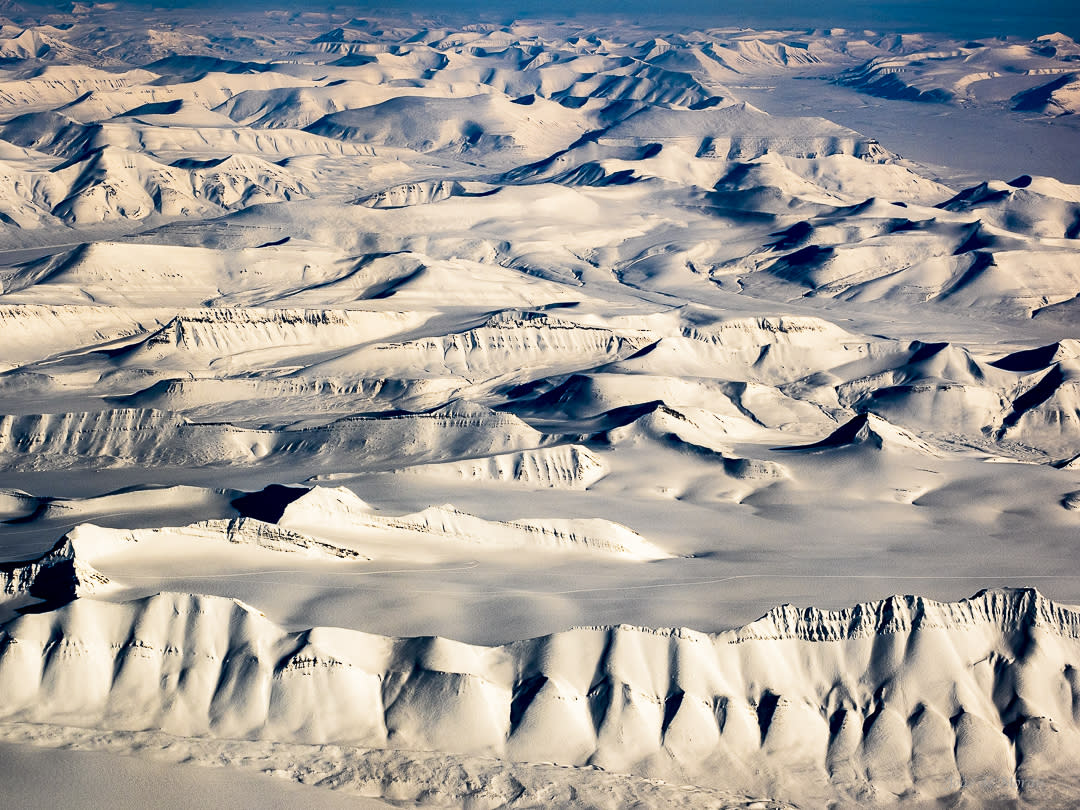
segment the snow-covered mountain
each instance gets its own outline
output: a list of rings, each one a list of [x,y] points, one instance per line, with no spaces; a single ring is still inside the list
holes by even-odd
[[[1065,34],[971,40],[913,31],[713,26],[715,21],[585,19],[497,21],[383,13],[348,18],[336,9],[158,9],[101,3],[57,9],[0,2],[0,679],[0,745],[16,753],[33,741],[47,764],[62,747],[136,756],[143,767],[213,764],[288,778],[299,806],[330,806],[329,787],[354,800],[473,808],[1074,806],[1080,757],[1077,538],[1080,493],[1080,151],[1074,118],[1080,45]],[[109,786],[95,799],[72,781],[66,803],[108,805]],[[10,776],[0,755],[0,785],[46,784],[38,774]]]
[[[89,725],[104,729],[159,729],[184,736],[283,740],[480,755],[666,777],[673,773],[754,793],[790,793],[818,802],[823,795],[893,797],[914,791],[927,800],[944,800],[966,788],[974,800],[1001,792],[991,785],[1041,782],[1074,768],[1079,733],[1073,711],[1080,651],[1080,612],[1053,603],[1035,590],[998,590],[952,604],[899,596],[834,612],[781,606],[746,626],[713,636],[685,629],[581,628],[499,647],[476,647],[436,637],[397,639],[323,626],[288,633],[247,604],[223,598],[164,593],[121,604],[79,599],[50,613],[23,616],[0,627],[0,713],[9,721]]]

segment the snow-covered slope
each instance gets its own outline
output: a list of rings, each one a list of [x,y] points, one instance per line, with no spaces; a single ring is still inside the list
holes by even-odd
[[[945,799],[965,786],[973,797],[1040,796],[1039,783],[1068,778],[1076,763],[1075,674],[1080,654],[1080,614],[1031,590],[998,590],[952,604],[902,596],[834,612],[782,606],[744,627],[714,636],[683,630],[653,631],[630,627],[584,628],[495,648],[474,647],[439,638],[393,639],[330,627],[287,633],[249,606],[233,600],[164,593],[121,605],[81,599],[52,613],[22,616],[0,628],[0,709],[6,718],[127,729],[156,728],[191,736],[348,743],[362,746],[436,750],[666,775],[675,768],[704,782],[736,782],[745,790],[801,792],[812,802],[834,795],[851,801],[870,788],[879,796],[913,791],[926,800]]]
[[[83,523],[70,532],[42,557],[22,564],[6,564],[0,574],[3,578],[3,592],[10,596],[33,596],[51,603],[94,594],[109,584],[109,578],[93,566],[99,559],[126,552],[172,555],[215,554],[215,544],[226,543],[279,552],[296,553],[309,557],[354,560],[367,558],[355,550],[318,541],[299,533],[249,518],[206,521],[190,526],[149,530],[114,530]]]
[[[1076,76],[1075,60],[1080,51],[1080,44],[1067,36],[1056,34],[1026,42],[1014,39],[951,43],[932,49],[879,56],[840,75],[838,82],[878,96],[923,102],[942,103],[1005,101],[1018,110],[1037,111],[1052,115],[1068,114],[1076,110],[1075,89],[1069,89]]]
[[[216,216],[227,210],[253,204],[305,197],[304,186],[286,171],[261,159],[248,156],[209,161],[194,169],[163,165],[142,154],[119,147],[105,145],[90,149],[46,171],[9,171],[2,180],[8,191],[4,203],[10,224],[42,228],[50,215],[68,225],[87,225],[125,220],[141,220],[156,214],[167,216]]]
[[[1077,612],[1080,466],[1080,159],[1074,111],[1080,46],[1066,34],[985,39],[867,30],[851,8],[794,30],[701,18],[602,16],[517,20],[317,9],[217,9],[0,3],[0,723],[0,738],[251,768],[397,802],[476,808],[978,806],[1072,807],[1077,793]]]
[[[586,446],[569,444],[509,454],[500,454],[477,459],[402,468],[399,473],[454,480],[485,482],[512,482],[530,488],[540,487],[585,489],[605,475],[607,468],[602,458]]]
[[[551,441],[516,417],[480,408],[445,407],[427,414],[408,414],[382,418],[348,417],[320,427],[271,430],[239,427],[235,425],[191,422],[179,414],[149,409],[116,409],[94,412],[0,417],[0,457],[7,469],[89,469],[105,467],[175,467],[217,465],[248,465],[262,461],[277,464],[337,456],[337,464],[366,469],[387,469],[404,462],[443,461],[538,447]]]
[[[330,531],[335,536],[349,537],[353,543],[363,543],[363,537],[370,536],[391,541],[407,554],[408,535],[418,535],[425,539],[469,544],[493,550],[532,549],[559,551],[588,551],[608,553],[631,559],[647,560],[660,559],[671,556],[629,529],[611,521],[561,519],[489,521],[456,509],[452,505],[434,506],[417,513],[398,516],[379,514],[346,488],[327,489],[316,487],[287,506],[278,522],[280,526],[308,531]]]

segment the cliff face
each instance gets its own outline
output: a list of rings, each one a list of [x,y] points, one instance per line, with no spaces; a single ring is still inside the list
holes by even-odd
[[[1080,614],[1074,608],[1057,605],[1033,589],[1012,589],[1008,590],[985,590],[970,599],[952,603],[940,603],[917,596],[893,596],[879,602],[863,603],[850,608],[832,611],[783,605],[773,609],[760,619],[732,632],[732,643],[740,643],[757,640],[847,641],[872,636],[915,632],[925,630],[968,630],[978,627],[992,627],[1004,634],[1023,633],[1044,629],[1063,638],[1080,639]]]
[[[69,536],[65,536],[48,552],[36,560],[0,564],[0,592],[10,597],[36,597],[51,603],[65,603],[77,597],[91,594],[98,588],[109,583],[109,579],[85,561],[77,558],[74,545]]]
[[[693,773],[697,780],[777,796],[822,795],[938,798],[964,791],[973,797],[1008,796],[1050,800],[1080,758],[1080,611],[1051,602],[1034,590],[998,590],[950,604],[903,596],[835,611],[781,607],[743,628],[711,636],[688,630],[581,628],[491,649],[438,638],[393,639],[330,627],[287,633],[252,608],[229,599],[166,593],[122,604],[80,599],[51,613],[21,616],[0,628],[0,716],[36,722],[88,723],[107,728],[158,728],[185,735],[322,742],[493,755],[516,760],[554,762],[652,774]]]
[[[420,536],[439,542],[459,543],[476,548],[536,550],[604,553],[634,560],[658,560],[673,556],[627,527],[604,519],[569,519],[549,518],[542,520],[521,519],[505,521],[489,520],[458,510],[450,504],[429,507],[417,513],[394,516],[379,514],[348,489],[317,487],[288,504],[279,521],[279,526],[318,533],[323,530],[346,532],[362,537],[373,534],[401,538]]]
[[[242,517],[225,520],[209,520],[182,527],[155,529],[112,529],[85,523],[74,528],[39,558],[22,562],[0,563],[0,592],[13,597],[37,597],[51,604],[67,602],[77,597],[91,595],[111,581],[93,566],[94,559],[129,549],[137,544],[156,551],[170,550],[208,543],[243,545],[268,551],[299,554],[308,557],[359,561],[369,559],[358,551],[319,541],[297,532],[255,519]]]
[[[148,409],[121,408],[97,412],[0,416],[0,466],[16,470],[56,468],[159,467],[288,463],[300,459],[347,457],[380,469],[393,469],[410,463],[458,460],[534,448],[553,442],[516,417],[477,406],[451,405],[423,414],[409,414],[378,419],[359,417],[345,418],[312,428],[264,430],[223,423],[194,423],[178,413]]]

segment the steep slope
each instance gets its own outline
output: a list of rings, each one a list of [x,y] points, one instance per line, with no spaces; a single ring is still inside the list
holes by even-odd
[[[934,455],[935,452],[931,446],[904,429],[896,427],[873,413],[863,413],[853,418],[822,440],[813,444],[783,449],[798,451],[822,451],[864,447],[869,449],[889,452],[906,451]]]
[[[341,8],[215,10],[74,4],[62,9],[0,1],[0,725],[0,741],[101,749],[146,758],[240,767],[401,804],[518,808],[1073,807],[1080,792],[1080,631],[1077,524],[1080,513],[1080,204],[1074,95],[1080,46],[1066,35],[975,39],[833,27],[749,30],[756,8],[734,21],[589,16],[459,24],[381,9],[350,19]],[[41,785],[74,806],[94,802],[52,770]]]
[[[430,507],[418,513],[395,516],[379,514],[346,488],[329,489],[316,487],[287,506],[278,522],[280,526],[318,533],[331,532],[334,537],[346,537],[363,547],[366,539],[392,543],[411,557],[407,549],[409,535],[438,541],[473,545],[491,550],[523,549],[528,550],[601,552],[632,560],[655,560],[672,556],[647,541],[635,532],[616,523],[597,519],[561,519],[489,521],[456,509],[451,505]]]
[[[328,627],[287,634],[247,605],[226,599],[165,593],[120,605],[81,599],[52,613],[22,616],[0,629],[0,710],[8,718],[37,722],[91,723],[104,728],[158,728],[187,735],[327,742],[472,753],[657,774],[674,766],[704,782],[818,801],[827,796],[853,798],[868,790],[882,797],[911,791],[929,801],[962,793],[971,800],[1053,797],[1069,787],[1079,730],[1073,715],[1080,639],[1080,614],[1031,590],[987,591],[955,604],[901,596],[836,612],[782,606],[744,627],[711,637],[688,630],[659,631],[628,627],[579,629],[496,648],[473,647],[440,638],[392,639]]]
[[[1018,109],[1037,110],[1059,115],[1072,109],[1064,95],[1057,104],[1051,102],[1052,94],[1075,76],[1075,56],[1080,50],[1075,41],[1060,35],[1056,42],[1040,39],[1025,43],[1010,39],[962,43],[946,43],[933,49],[879,56],[859,66],[842,72],[835,81],[870,94],[887,98],[934,103],[1009,101]],[[1047,82],[1046,76],[1061,76],[1065,80]]]
[[[176,528],[123,530],[103,528],[92,524],[81,524],[61,538],[51,550],[39,558],[22,563],[6,563],[0,571],[4,593],[10,596],[30,596],[40,598],[51,604],[104,591],[110,583],[109,578],[95,567],[99,560],[123,553],[170,555],[175,558],[200,553],[223,557],[219,544],[224,543],[267,551],[299,554],[309,558],[333,560],[363,560],[370,559],[355,550],[319,541],[294,531],[249,518],[239,518],[230,520],[213,520]]]
[[[779,280],[803,290],[802,295],[834,297],[857,302],[891,301],[909,306],[929,303],[948,308],[974,308],[1008,317],[1028,317],[1041,308],[1072,299],[1080,288],[1080,271],[1071,239],[1048,238],[1007,231],[976,218],[952,215],[911,216],[908,206],[885,205],[873,199],[852,207],[813,212],[813,216],[773,235],[779,238],[759,252],[714,269],[713,276],[718,279],[738,273],[756,272],[746,288]],[[1052,219],[1032,230],[1053,232],[1057,227]],[[1029,221],[1036,219],[1039,206],[1030,208]],[[1008,224],[1023,227],[1015,218]]]
[[[967,349],[949,344],[915,342],[892,357],[885,355],[874,362],[885,366],[865,375],[858,374],[860,362],[808,377],[783,388],[791,395],[816,401],[824,407],[840,406],[893,419],[925,435],[945,438],[991,436],[1016,440],[1055,459],[1074,454],[1073,448],[1080,448],[1074,399],[1076,355],[1075,341],[1067,340],[1037,348],[1021,351],[988,363],[976,359]]]
[[[152,310],[121,310],[109,307],[79,307],[16,305],[0,305],[0,337],[5,347],[3,365],[13,367],[64,351],[134,336],[148,329],[156,329],[160,325],[157,320],[159,313]],[[12,284],[12,277],[0,269],[0,289]]]
[[[88,92],[96,90],[116,90],[152,81],[156,78],[155,74],[141,69],[117,73],[77,64],[67,65],[48,65],[32,71],[26,78],[6,81],[0,92],[0,108],[12,111],[25,111],[29,109],[49,109],[71,101]]]
[[[152,410],[118,409],[95,412],[0,417],[0,462],[5,468],[26,470],[155,467],[194,467],[262,464],[285,465],[318,460],[357,470],[391,469],[405,464],[470,458],[540,447],[552,440],[513,417],[475,406],[453,405],[425,414],[409,414],[379,418],[351,417],[313,428],[262,430],[219,423],[194,423],[177,414]]]
[[[726,317],[707,316],[697,319],[691,310],[687,323],[680,328],[676,336],[666,336],[632,357],[612,366],[612,370],[647,373],[761,382],[776,385],[798,378],[810,372],[849,362],[874,351],[876,341],[863,339],[824,319],[804,316],[772,315],[757,317]]]
[[[541,100],[529,105],[516,104],[503,94],[483,94],[460,99],[400,97],[369,107],[330,114],[305,128],[308,132],[351,142],[408,148],[421,152],[450,152],[481,156],[510,149],[522,157],[542,157],[567,146],[583,134],[588,128],[575,114],[556,104]]]
[[[607,467],[602,458],[585,446],[570,444],[509,454],[501,454],[464,461],[439,463],[399,469],[398,474],[420,476],[434,480],[489,482],[507,483],[530,488],[543,488],[585,490],[607,473]]]
[[[356,269],[357,261],[333,248],[292,240],[288,243],[232,251],[179,245],[100,241],[85,244],[0,270],[0,279],[5,295],[21,291],[21,303],[57,304],[66,299],[73,303],[86,304],[88,296],[100,303],[120,309],[131,307],[194,307],[223,302],[254,306],[347,277]],[[208,314],[204,317],[245,320],[242,312]],[[182,286],[176,283],[178,277],[186,280]]]
[[[1051,178],[1035,178],[1025,175],[1007,182],[991,181],[966,189],[938,206],[944,210],[976,214],[981,221],[1010,231],[1044,237],[1080,239],[1080,187],[1059,182]]]
[[[381,376],[397,368],[409,368],[417,377],[454,375],[476,382],[492,378],[507,380],[513,375],[517,382],[526,382],[540,376],[600,365],[631,356],[648,343],[649,336],[637,330],[616,330],[586,326],[543,313],[510,311],[494,316],[478,328],[445,336],[398,343],[379,343],[350,352],[311,368],[321,373],[362,373],[368,376]]]
[[[796,157],[811,158],[844,153],[880,163],[890,155],[877,142],[822,118],[787,118],[770,116],[745,102],[731,105],[697,111],[667,109],[656,107],[647,108],[610,128],[601,137],[600,143],[667,141],[684,142],[699,155],[722,160],[753,159],[767,152]]]
[[[1053,116],[1076,114],[1080,109],[1080,80],[1076,73],[1065,73],[1039,86],[1020,92],[1012,98],[1013,109],[1020,111],[1034,111]]]
[[[91,148],[48,170],[10,170],[0,180],[9,192],[0,206],[9,218],[8,223],[37,228],[46,225],[49,215],[72,227],[129,220],[141,220],[156,214],[168,217],[211,217],[248,205],[302,198],[306,196],[304,186],[286,170],[260,159],[249,157],[206,161],[194,168],[165,165],[140,152],[106,145]]]
[[[239,154],[280,157],[302,155],[373,156],[375,151],[368,145],[349,143],[297,129],[264,130],[251,128],[198,125],[180,126],[164,121],[153,123],[140,120],[112,121],[83,124],[55,110],[19,114],[0,127],[0,137],[9,142],[70,160],[95,149],[110,147],[146,152],[159,157],[190,157],[193,152],[210,160],[220,160],[223,155]]]
[[[1080,363],[1074,358],[1053,363],[1044,370],[1030,375],[1012,400],[998,427],[998,436],[1031,444],[1049,446],[1056,457],[1070,457],[1080,450]]]

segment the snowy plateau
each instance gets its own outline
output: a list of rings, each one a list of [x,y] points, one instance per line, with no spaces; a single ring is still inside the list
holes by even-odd
[[[69,4],[62,10],[0,2],[0,805],[9,807],[640,808],[1066,808],[1080,806],[1080,568],[1080,46],[1073,31],[973,39],[923,32],[602,18],[496,20],[296,8],[152,9],[150,4]]]

